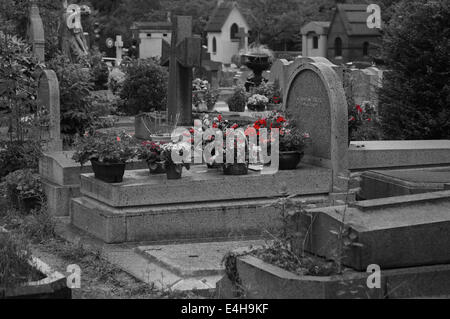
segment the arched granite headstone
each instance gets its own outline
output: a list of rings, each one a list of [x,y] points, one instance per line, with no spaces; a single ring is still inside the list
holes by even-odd
[[[49,152],[58,151],[62,151],[62,143],[60,129],[60,92],[58,79],[56,73],[52,70],[43,70],[39,77],[38,88],[38,108],[40,113],[46,115],[48,118],[48,125],[41,127],[41,133],[44,140],[44,149]]]
[[[333,169],[333,191],[341,191],[345,189],[345,185],[338,175],[347,171],[348,165],[348,112],[346,99],[342,82],[338,74],[339,68],[324,58],[303,58],[302,61],[296,61],[296,69],[293,69],[289,79],[289,83],[285,97],[285,109],[296,120],[303,131],[309,133],[312,139],[312,144],[305,155],[305,161],[315,165]]]

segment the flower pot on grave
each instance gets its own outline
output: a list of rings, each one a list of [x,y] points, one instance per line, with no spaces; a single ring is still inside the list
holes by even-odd
[[[126,163],[106,163],[100,162],[96,160],[91,160],[93,170],[96,178],[107,183],[119,183],[123,182],[123,178],[125,171]]]
[[[166,168],[167,179],[170,180],[177,180],[182,178],[182,174],[183,166],[181,165],[171,165]]]
[[[41,208],[42,204],[40,198],[37,196],[33,197],[23,198],[19,198],[19,209],[24,213],[29,214],[32,210],[39,209]]]
[[[163,164],[161,163],[152,163],[148,162],[149,172],[150,170],[150,175],[157,175],[164,174],[166,173],[166,169],[165,169]]]
[[[264,112],[266,109],[266,104],[262,103],[260,104],[248,104],[247,106],[250,111],[259,112]]]
[[[223,169],[224,175],[233,176],[247,175],[248,173],[248,164],[244,163],[237,163],[233,164],[227,164],[223,165]]]
[[[295,152],[280,152],[279,161],[279,169],[282,170],[295,170],[300,162],[304,155],[304,153],[293,151]]]

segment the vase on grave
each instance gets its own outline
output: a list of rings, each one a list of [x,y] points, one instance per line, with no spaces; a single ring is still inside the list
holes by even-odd
[[[182,178],[183,165],[168,165],[166,168],[167,179],[170,180],[177,180]]]
[[[248,164],[246,163],[235,163],[233,164],[225,164],[223,165],[223,169],[224,175],[233,176],[248,175]]]
[[[305,154],[301,152],[297,152],[293,151],[295,152],[280,152],[279,155],[279,170],[295,170],[301,161]]]
[[[166,173],[166,169],[164,167],[163,163],[152,163],[148,162],[149,172],[150,170],[150,175],[157,175],[164,174]]]
[[[253,76],[248,79],[245,85],[247,92],[249,92],[251,87],[257,87],[262,84],[263,78],[262,73],[270,68],[272,64],[270,60],[270,56],[265,53],[251,53],[243,55],[246,66],[253,72]]]
[[[126,163],[104,163],[97,160],[91,160],[92,168],[95,174],[95,178],[108,183],[119,183],[123,182],[123,178],[125,171]]]

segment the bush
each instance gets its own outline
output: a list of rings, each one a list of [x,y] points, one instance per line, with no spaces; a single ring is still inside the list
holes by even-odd
[[[23,142],[8,142],[0,146],[0,178],[5,176],[15,171],[22,169],[28,168],[37,170],[39,163],[39,158],[41,157],[42,153],[40,145],[34,142],[30,141]]]
[[[40,175],[33,170],[29,169],[25,169],[21,170],[18,170],[6,176],[6,184],[8,201],[12,207],[17,208],[25,212],[26,212],[37,207],[42,207],[42,205],[45,201],[45,197],[42,186]]]
[[[123,112],[130,115],[136,115],[143,112],[161,111],[165,109],[166,107],[168,80],[168,73],[166,69],[158,64],[153,60],[149,59],[145,60],[136,60],[129,64],[126,69],[126,78],[119,96],[125,101],[121,107]]]
[[[108,87],[109,74],[109,70],[108,65],[104,62],[102,60],[102,54],[98,53],[91,56],[91,62],[90,60],[91,68],[91,74],[92,78],[91,80],[94,84],[94,89],[97,90],[106,90]]]
[[[450,75],[448,71],[450,67],[450,2],[443,0],[434,1],[412,0],[403,0],[397,7],[393,17],[384,29],[385,33],[383,40],[384,60],[390,72],[385,72],[383,87],[380,92],[380,113],[383,130],[387,138],[394,139],[450,139]]]
[[[227,102],[229,107],[230,112],[244,112],[245,110],[246,105],[247,101],[247,95],[244,87],[239,87],[237,89],[236,87],[234,94],[229,98]]]
[[[61,115],[61,132],[66,135],[72,136],[77,135],[83,135],[93,123],[95,119],[93,112],[92,99],[90,92],[92,90],[91,73],[80,64],[72,63],[67,57],[60,55],[48,63],[48,67],[52,69],[56,72],[59,82],[60,87]]]
[[[8,233],[0,233],[0,287],[13,287],[19,284],[34,280],[38,275],[37,271],[28,263],[31,261],[31,255],[26,244],[24,244],[22,240],[14,237]]]

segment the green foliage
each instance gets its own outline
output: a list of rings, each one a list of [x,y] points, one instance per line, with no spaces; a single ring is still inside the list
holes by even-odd
[[[157,64],[154,60],[149,59],[147,60],[136,60],[129,64],[126,69],[126,77],[120,95],[124,102],[121,110],[127,114],[134,115],[144,112],[160,111],[165,109],[167,97],[168,73],[165,68]]]
[[[102,56],[99,52],[95,52],[90,56],[90,60],[92,79],[91,81],[94,83],[94,90],[106,90],[107,88],[109,76],[109,69],[106,63],[102,61]]]
[[[39,144],[32,141],[26,141],[24,142],[7,142],[2,145],[0,143],[0,177],[3,177],[15,171],[26,168],[35,169],[35,171],[38,167],[40,157],[42,153],[41,151],[41,147]]]
[[[31,255],[27,246],[22,239],[14,237],[10,234],[0,232],[0,288],[6,288],[13,287],[17,285],[31,281],[37,277],[38,273],[30,264],[31,259]]]
[[[36,77],[38,70],[41,66],[33,56],[28,45],[23,41],[13,36],[0,32],[0,105],[10,113],[10,140],[24,141],[27,131],[22,122],[22,118],[36,111],[37,107],[36,101],[37,85]]]
[[[230,112],[244,112],[248,97],[244,87],[239,87],[237,88],[236,88],[233,95],[229,98],[227,102],[229,107]]]
[[[21,169],[23,170],[18,170],[6,176],[6,185],[9,192],[8,196],[10,201],[11,202],[15,201],[15,197],[22,199],[36,198],[43,201],[45,197],[42,186],[40,175],[31,169]]]
[[[263,95],[269,99],[269,103],[274,104],[278,104],[282,103],[282,95],[278,85],[271,83],[267,83],[263,81],[258,87],[255,87],[251,88],[251,91],[252,95],[255,94]]]
[[[385,73],[383,87],[380,92],[380,113],[383,130],[388,139],[446,139],[450,138],[450,21],[450,3],[444,0],[432,1],[413,0],[415,1],[403,1],[396,7],[394,17],[386,26],[383,41],[384,57],[387,67],[390,71]]]
[[[135,143],[129,135],[123,133],[118,136],[111,134],[97,134],[85,136],[79,139],[76,144],[76,151],[73,157],[74,160],[82,165],[91,160],[96,160],[105,163],[125,163],[136,156],[136,147]]]
[[[66,56],[60,55],[48,63],[48,67],[56,72],[59,82],[60,89],[61,125],[61,130],[63,134],[72,135],[83,135],[93,123],[95,119],[93,114],[92,101],[90,93],[92,89],[91,76],[90,71],[79,64],[72,63]]]
[[[364,104],[366,105],[360,106],[361,105],[351,106],[349,104],[349,120],[348,124],[349,132],[349,141],[362,141],[379,140],[382,138],[382,134],[379,120],[374,107],[368,103]]]

